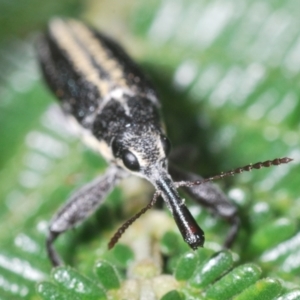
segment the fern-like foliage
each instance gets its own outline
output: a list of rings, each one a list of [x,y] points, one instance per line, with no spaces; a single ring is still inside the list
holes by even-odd
[[[300,250],[299,219],[300,213],[299,152],[299,74],[300,66],[298,1],[288,0],[284,2],[179,0],[127,1],[52,1],[42,6],[35,0],[0,4],[0,159],[0,300],[59,299],[188,299],[289,300],[300,299]],[[183,168],[208,176],[253,162],[287,156],[294,158],[294,163],[246,174],[218,182],[238,208],[241,219],[241,229],[232,249],[224,251],[221,246],[230,227],[227,223],[186,199],[193,214],[206,233],[205,248],[192,252],[182,240],[167,209],[149,211],[131,226],[113,250],[107,251],[107,243],[117,228],[150,200],[153,190],[142,181],[130,179],[114,190],[96,214],[75,230],[62,235],[55,244],[67,265],[52,270],[45,251],[45,237],[49,219],[73,190],[81,186],[105,170],[106,164],[103,159],[85,147],[64,121],[54,100],[41,82],[34,51],[35,35],[53,14],[75,16],[89,21],[119,41],[151,77],[159,91],[168,133],[173,145],[174,152],[179,148],[184,155],[176,163]]]

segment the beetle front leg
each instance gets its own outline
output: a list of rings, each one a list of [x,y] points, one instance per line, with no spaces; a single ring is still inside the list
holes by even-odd
[[[182,187],[185,192],[195,201],[206,207],[215,214],[226,220],[231,226],[231,227],[224,242],[224,247],[229,248],[234,241],[238,232],[239,227],[240,223],[240,219],[237,213],[237,208],[232,204],[221,190],[217,186],[212,183],[208,182],[201,185],[190,187]],[[174,181],[195,181],[204,179],[200,176],[195,174],[182,171],[172,165],[169,166],[169,171]]]
[[[46,246],[49,258],[54,266],[62,265],[62,261],[58,254],[54,248],[53,243],[60,234],[72,228],[77,224],[83,221],[101,205],[107,195],[118,182],[121,178],[125,177],[125,172],[115,166],[111,166],[104,175],[100,176],[90,183],[81,188],[73,194],[65,205],[61,207],[50,223],[48,237],[47,235]]]

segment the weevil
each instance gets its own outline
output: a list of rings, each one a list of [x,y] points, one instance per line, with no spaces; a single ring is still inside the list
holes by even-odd
[[[203,246],[205,240],[203,231],[197,223],[178,193],[177,188],[181,186],[194,200],[229,222],[231,226],[224,243],[225,248],[231,246],[237,234],[240,223],[236,207],[230,202],[222,191],[209,181],[256,168],[266,167],[289,162],[289,158],[276,159],[240,168],[202,181],[202,176],[184,172],[167,162],[171,147],[160,116],[160,104],[156,90],[151,83],[119,45],[107,36],[78,21],[70,19],[66,20],[56,18],[50,21],[47,32],[39,40],[37,50],[42,72],[50,89],[60,101],[62,109],[67,118],[79,127],[84,141],[102,155],[110,163],[107,171],[90,183],[76,191],[54,216],[50,223],[46,246],[49,257],[54,266],[60,265],[62,261],[53,244],[58,236],[88,218],[103,202],[108,193],[124,178],[131,174],[145,178],[155,187],[156,191],[150,204],[138,214],[123,225],[111,240],[109,246],[113,247],[126,228],[140,215],[153,205],[159,195],[161,195],[172,215],[185,242],[193,249]]]

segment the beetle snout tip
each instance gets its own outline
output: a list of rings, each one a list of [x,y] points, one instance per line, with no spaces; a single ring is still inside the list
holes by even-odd
[[[205,238],[203,234],[199,235],[200,234],[195,234],[192,236],[188,236],[185,240],[188,244],[193,250],[197,250],[199,247],[203,247],[204,246]]]

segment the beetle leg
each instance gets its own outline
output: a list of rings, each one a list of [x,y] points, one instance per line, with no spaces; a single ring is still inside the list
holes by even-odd
[[[62,261],[58,254],[54,248],[53,243],[60,234],[72,228],[77,224],[83,221],[101,205],[107,195],[118,182],[122,178],[124,178],[126,173],[120,169],[114,166],[112,166],[107,170],[105,174],[98,177],[90,183],[81,188],[72,195],[65,205],[60,208],[50,223],[48,237],[47,235],[46,246],[49,258],[54,266],[62,265]]]
[[[221,190],[215,185],[212,183],[208,182],[201,185],[190,187],[182,187],[185,192],[195,201],[200,204],[206,207],[215,214],[226,220],[231,226],[231,227],[224,242],[224,247],[229,248],[234,241],[238,232],[239,227],[240,223],[240,219],[237,213],[236,207],[232,204]],[[178,181],[182,180],[187,181],[195,181],[204,179],[200,176],[195,174],[182,171],[170,164],[169,171],[174,181]]]

